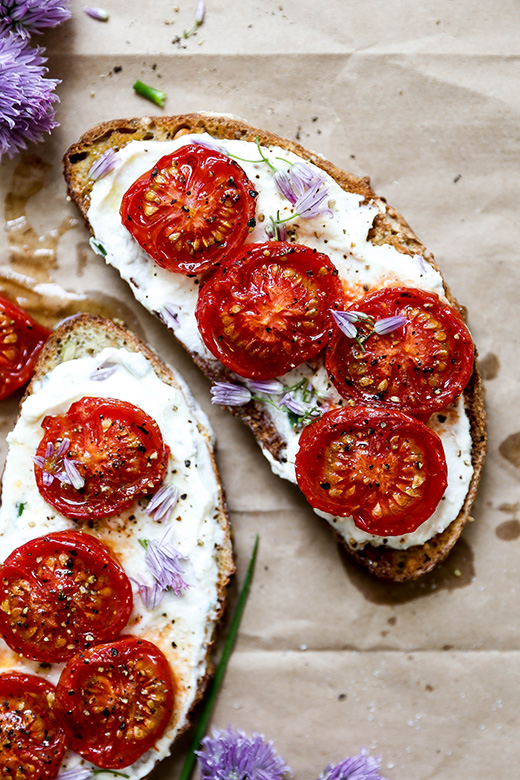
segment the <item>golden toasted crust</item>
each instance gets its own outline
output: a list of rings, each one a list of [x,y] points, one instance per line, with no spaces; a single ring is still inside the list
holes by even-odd
[[[377,244],[390,244],[402,253],[421,255],[430,265],[439,270],[432,256],[412,231],[404,218],[373,192],[368,178],[361,178],[343,171],[320,156],[305,149],[298,144],[266,131],[252,127],[241,120],[232,117],[199,113],[171,117],[141,118],[104,122],[88,131],[64,156],[64,172],[70,197],[77,205],[87,226],[92,230],[87,217],[93,181],[87,177],[91,164],[109,148],[118,149],[133,140],[168,140],[187,132],[206,132],[216,138],[237,139],[252,141],[258,138],[261,145],[269,146],[277,145],[296,154],[324,170],[346,191],[362,195],[365,200],[375,200],[383,212],[376,217],[369,233],[370,240]],[[464,394],[466,409],[471,422],[473,476],[462,510],[450,526],[423,545],[403,550],[368,545],[354,550],[337,534],[338,539],[355,559],[378,577],[398,582],[413,579],[429,571],[447,556],[468,520],[480,478],[487,445],[483,391],[477,362],[475,357],[473,376]],[[261,407],[252,402],[242,407],[230,407],[229,411],[240,418],[250,427],[261,446],[267,449],[275,459],[279,460],[286,443]],[[211,381],[222,381],[230,378],[229,372],[216,361],[207,361],[195,355],[191,356]],[[464,315],[464,311],[444,284],[445,293],[450,303]]]
[[[35,382],[59,364],[72,359],[95,355],[106,347],[125,348],[130,351],[143,354],[150,362],[159,378],[164,382],[181,390],[190,406],[190,398],[186,396],[186,389],[169,367],[143,342],[125,328],[113,322],[94,315],[80,314],[67,320],[55,330],[46,343],[38,359],[33,377],[22,400],[32,393]],[[224,490],[218,472],[211,444],[211,433],[198,421],[198,430],[206,440],[219,490],[219,504],[218,521],[224,533],[223,543],[217,548],[218,579],[217,584],[218,608],[215,615],[215,626],[225,610],[227,595],[226,588],[235,572],[232,549],[230,525],[227,513]],[[202,696],[212,673],[210,654],[215,638],[215,629],[208,642],[206,658],[207,664],[207,675],[199,681],[192,708]],[[189,723],[185,723],[183,730],[189,727]]]

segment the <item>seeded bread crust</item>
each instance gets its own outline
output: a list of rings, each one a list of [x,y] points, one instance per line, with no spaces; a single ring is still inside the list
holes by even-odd
[[[355,176],[340,169],[319,155],[309,151],[298,144],[261,129],[255,128],[234,117],[198,113],[169,117],[147,117],[103,122],[85,133],[76,144],[72,145],[64,156],[64,172],[70,197],[76,204],[89,230],[93,232],[87,218],[93,181],[87,175],[95,160],[108,149],[120,149],[132,140],[169,140],[188,132],[200,133],[205,132],[218,139],[258,140],[264,146],[276,145],[291,151],[325,171],[346,191],[362,195],[365,201],[376,201],[381,209],[369,233],[369,239],[376,244],[391,244],[397,251],[412,255],[419,254],[439,272],[433,257],[419,240],[403,217],[372,190],[369,179]],[[455,520],[443,531],[424,544],[401,550],[370,545],[353,548],[337,533],[338,540],[355,559],[378,577],[397,582],[414,579],[429,571],[445,559],[468,521],[480,478],[487,446],[486,423],[482,384],[476,356],[473,375],[464,393],[465,405],[471,424],[473,475],[463,507]],[[247,424],[262,447],[268,450],[277,461],[281,459],[286,443],[260,405],[253,402],[241,407],[228,407],[229,411]],[[232,375],[217,361],[207,361],[192,353],[193,359],[211,381],[229,381]],[[452,305],[465,317],[466,313],[444,283],[445,294]]]
[[[130,351],[143,354],[150,362],[159,378],[167,384],[180,390],[191,406],[189,391],[180,378],[143,342],[127,329],[111,321],[95,315],[79,314],[67,320],[52,333],[39,356],[33,377],[21,402],[33,392],[34,383],[61,363],[74,359],[93,356],[108,347],[125,348]],[[199,682],[192,708],[203,696],[206,688],[210,681],[213,669],[210,655],[212,646],[215,640],[216,627],[225,609],[227,598],[227,587],[235,572],[232,549],[230,524],[228,518],[224,490],[217,468],[213,452],[211,432],[199,421],[198,430],[206,441],[219,489],[218,522],[224,533],[223,542],[217,549],[218,578],[217,583],[218,606],[214,618],[214,630],[208,640],[206,657],[207,673]],[[177,736],[188,728],[191,723],[187,722]]]

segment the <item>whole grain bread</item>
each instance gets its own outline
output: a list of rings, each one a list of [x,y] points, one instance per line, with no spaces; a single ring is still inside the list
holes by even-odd
[[[261,129],[255,128],[234,117],[198,113],[167,117],[146,117],[103,122],[87,132],[64,155],[64,171],[69,195],[79,209],[87,227],[93,232],[87,217],[93,183],[88,174],[92,165],[107,149],[120,149],[132,140],[170,140],[186,133],[207,133],[217,139],[258,140],[260,144],[267,147],[276,145],[291,151],[325,171],[346,191],[362,195],[363,202],[374,201],[379,205],[380,212],[375,218],[368,237],[373,244],[390,244],[399,252],[412,255],[417,254],[439,271],[432,255],[418,239],[403,217],[372,190],[369,179],[355,176],[340,169],[319,155],[309,151],[298,144]],[[424,544],[400,550],[370,545],[354,549],[337,533],[338,540],[355,559],[378,577],[398,582],[414,579],[431,570],[445,558],[457,540],[464,526],[469,520],[483,465],[487,443],[482,383],[475,354],[473,375],[464,393],[465,406],[471,425],[473,476],[461,511],[446,529]],[[241,407],[228,407],[231,413],[241,418],[253,432],[259,443],[277,460],[281,459],[285,446],[285,441],[262,406],[253,401]],[[192,353],[194,360],[211,381],[230,381],[230,373],[217,361],[208,361]],[[465,318],[466,312],[453,297],[448,286],[443,284],[447,299]]]
[[[211,649],[214,643],[217,625],[225,609],[227,588],[231,578],[235,573],[231,540],[230,526],[226,506],[224,490],[218,472],[213,452],[212,433],[197,416],[197,410],[189,391],[180,376],[171,369],[143,342],[127,329],[109,320],[89,314],[80,314],[66,320],[51,334],[38,359],[33,377],[21,402],[32,393],[36,382],[59,364],[74,359],[94,356],[107,347],[124,348],[131,352],[140,353],[151,363],[156,374],[165,383],[180,390],[194,414],[198,430],[206,441],[210,458],[218,485],[218,508],[216,519],[222,530],[222,541],[215,551],[218,572],[217,587],[217,607],[208,619],[213,625],[207,640],[206,665],[207,674],[199,680],[191,708],[201,699],[210,680],[212,672]],[[186,721],[178,734],[186,730],[190,724]]]

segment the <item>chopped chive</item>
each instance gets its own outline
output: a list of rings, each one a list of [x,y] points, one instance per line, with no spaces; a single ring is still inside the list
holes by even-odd
[[[25,503],[21,502],[20,501],[17,505],[17,517],[21,517],[22,514],[25,508]]]
[[[105,248],[102,243],[93,237],[92,236],[89,240],[90,245],[94,252],[101,255],[106,258],[107,252]]]
[[[215,675],[210,685],[208,695],[191,743],[189,752],[181,771],[179,780],[189,780],[196,761],[195,752],[198,748],[207,728],[220,687],[224,677],[241,621],[248,595],[253,573],[259,541],[259,537],[257,534],[254,544],[247,571],[232,620],[229,634],[225,643],[221,658],[216,669]]]
[[[144,539],[138,539],[139,544],[146,550],[148,549],[148,540]]]
[[[139,80],[138,80],[132,85],[135,92],[159,106],[163,107],[167,96],[165,92],[156,89],[146,84]]]

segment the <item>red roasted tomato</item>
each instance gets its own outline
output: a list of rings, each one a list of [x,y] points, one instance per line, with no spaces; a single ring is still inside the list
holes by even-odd
[[[41,350],[51,331],[36,322],[21,309],[6,299],[0,296],[0,400],[4,399],[28,381],[32,375],[36,361]]]
[[[64,531],[37,538],[16,549],[0,568],[0,633],[11,648],[25,657],[40,661],[53,663],[67,660],[80,650],[92,644],[114,639],[129,621],[133,603],[131,583],[106,546],[90,535],[76,531]]]
[[[0,779],[5,780],[55,780],[59,772],[61,762],[67,748],[66,735],[53,710],[53,703],[56,690],[52,684],[37,676],[8,672],[0,675]]]
[[[473,344],[469,332],[458,313],[450,306],[442,302],[436,294],[410,288],[395,287],[382,289],[367,296],[349,309],[370,316],[371,320],[361,320],[355,323],[362,346],[356,340],[348,338],[337,328],[327,347],[326,368],[340,395],[357,403],[400,409],[413,415],[426,416],[443,408],[462,392],[470,378],[473,366]],[[404,317],[408,322],[384,336],[373,331],[373,323],[397,315]]]
[[[201,335],[208,349],[227,367],[243,377],[257,379],[270,379],[283,374],[319,353],[327,343],[332,327],[331,309],[343,306],[343,291],[336,269],[327,256],[305,246],[280,241],[246,245],[206,280],[199,293],[196,315]]]
[[[352,516],[356,525],[365,532],[381,536],[397,536],[414,531],[432,515],[447,486],[447,468],[441,439],[423,423],[401,412],[363,407],[354,409],[337,408],[324,414],[322,418],[308,425],[301,434],[296,461],[296,474],[299,487],[314,508],[342,517]]]
[[[99,518],[116,514],[131,505],[136,498],[154,492],[163,480],[170,450],[164,443],[157,423],[141,409],[130,403],[108,398],[86,397],[72,404],[66,414],[45,417],[41,425],[46,431],[38,447],[35,460],[35,475],[38,488],[43,498],[65,516],[74,519]]]
[[[129,766],[154,745],[166,729],[172,712],[174,699],[174,685],[168,661],[159,648],[150,642],[133,636],[125,636],[114,642],[100,645],[78,654],[68,662],[60,677],[57,688],[57,707],[70,740],[70,746],[83,757],[99,767],[117,769]]]
[[[197,144],[189,144],[160,159],[154,168],[141,176],[124,195],[120,210],[122,222],[142,248],[161,266],[171,271],[189,275],[203,272],[225,258],[236,248],[242,245],[248,233],[255,225],[255,201],[257,194],[242,168],[226,155]]]

